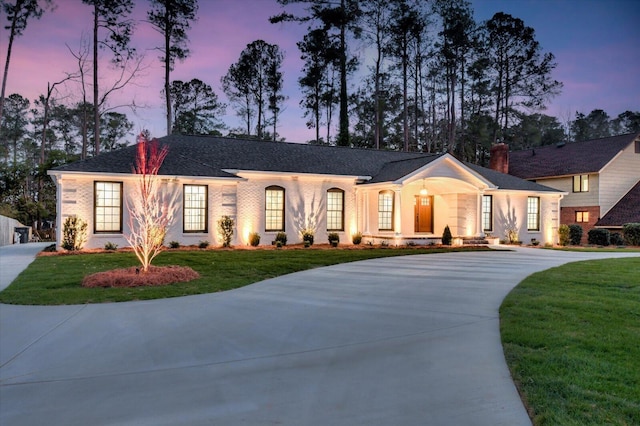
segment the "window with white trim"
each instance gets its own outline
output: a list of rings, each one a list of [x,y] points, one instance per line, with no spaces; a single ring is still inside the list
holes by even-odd
[[[344,231],[344,191],[338,188],[332,188],[327,191],[327,231]]]
[[[285,216],[284,207],[284,200],[285,192],[284,188],[277,186],[268,186],[265,191],[265,231],[284,231],[284,220]]]
[[[122,182],[110,182],[96,181],[94,184],[94,233],[122,233],[122,207],[123,209],[122,196],[123,186]]]
[[[191,232],[206,233],[208,228],[208,191],[206,185],[183,185],[183,231],[187,233]]]
[[[540,197],[528,197],[527,202],[527,227],[528,231],[540,231]]]
[[[378,206],[378,229],[381,230],[392,231],[393,229],[394,198],[394,193],[391,191],[382,191],[379,193]]]
[[[483,231],[492,231],[493,216],[492,203],[493,205],[492,195],[483,195],[482,202],[482,221]]]
[[[588,192],[589,190],[589,176],[587,175],[576,175],[574,176],[573,177],[573,192]]]

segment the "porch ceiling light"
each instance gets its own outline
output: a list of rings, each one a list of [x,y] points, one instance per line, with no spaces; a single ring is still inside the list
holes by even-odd
[[[424,196],[428,195],[428,191],[425,186],[424,180],[423,178],[422,184],[422,188],[420,190],[420,195]]]

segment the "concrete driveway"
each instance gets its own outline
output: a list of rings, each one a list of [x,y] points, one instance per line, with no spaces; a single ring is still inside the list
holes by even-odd
[[[311,270],[273,279],[229,292],[154,301],[78,306],[44,307],[0,305],[0,424],[5,425],[508,425],[530,424],[505,363],[500,342],[498,308],[504,296],[530,273],[572,261],[639,254],[561,252],[521,248],[514,251],[418,255],[358,262]]]

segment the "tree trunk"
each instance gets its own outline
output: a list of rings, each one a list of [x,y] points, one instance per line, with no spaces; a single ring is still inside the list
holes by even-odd
[[[166,109],[167,135],[172,135],[172,112],[170,92],[170,82],[171,60],[170,46],[171,34],[171,30],[168,24],[170,17],[168,7],[165,7],[165,16],[164,18],[166,27],[164,32],[165,38],[165,95]]]
[[[349,138],[348,97],[347,89],[346,48],[346,25],[342,21],[340,29],[340,100],[339,123],[338,145],[343,146],[349,146],[350,143]],[[341,0],[341,4],[342,12],[345,13],[345,0]]]
[[[12,49],[12,45],[15,37],[16,27],[17,11],[15,12],[14,17],[11,23],[10,35],[7,49],[7,53],[3,76],[2,85],[0,96],[0,122],[2,121],[4,104],[6,85],[10,60]],[[16,5],[16,10],[20,9],[20,6],[17,5],[23,2],[19,0]]]
[[[408,145],[409,134],[408,121],[408,81],[407,70],[408,66],[407,39],[405,34],[403,42],[402,64],[403,76],[403,139],[404,151],[409,152]]]
[[[93,84],[94,106],[94,130],[95,156],[99,156],[100,146],[100,121],[99,102],[98,69],[98,9],[97,4],[94,7],[93,48]]]

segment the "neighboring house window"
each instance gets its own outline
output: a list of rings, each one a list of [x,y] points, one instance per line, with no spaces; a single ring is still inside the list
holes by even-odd
[[[589,222],[589,212],[587,211],[576,211],[576,222],[579,223],[585,223]]]
[[[635,153],[640,154],[640,140],[637,140],[635,143]]]
[[[284,196],[285,192],[284,188],[277,186],[271,186],[266,188],[265,193],[265,231],[284,231]]]
[[[575,175],[577,176],[573,176],[573,192],[588,192],[589,190],[589,176],[587,175]]]
[[[527,229],[530,231],[539,231],[540,227],[540,197],[528,197],[527,206]]]
[[[378,208],[378,226],[379,230],[393,230],[393,223],[394,201],[394,193],[391,191],[382,191],[379,193]]]
[[[183,190],[183,228],[184,232],[200,232],[205,233],[207,232],[208,214],[208,191],[206,185],[184,185]]]
[[[492,231],[493,212],[492,211],[492,195],[483,195],[482,204],[482,225],[484,231]]]
[[[332,231],[340,231],[344,230],[344,191],[337,188],[332,188],[327,191],[327,230]]]
[[[94,233],[122,233],[122,214],[123,210],[122,195],[122,182],[100,182],[96,181],[94,184]]]

